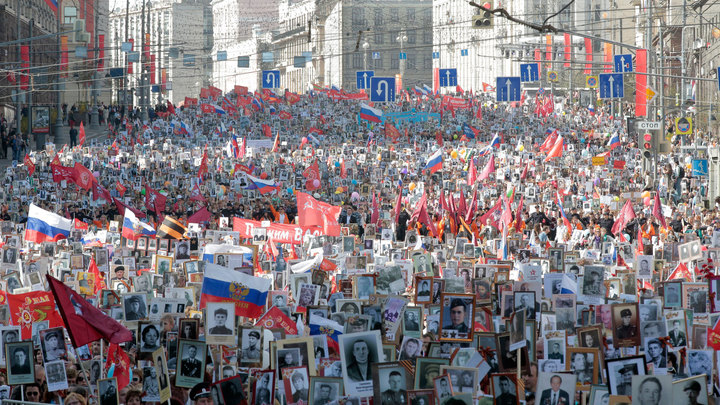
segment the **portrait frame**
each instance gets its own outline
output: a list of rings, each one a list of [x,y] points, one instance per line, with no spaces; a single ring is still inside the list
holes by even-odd
[[[516,399],[512,401],[509,399],[502,403],[519,403],[518,399],[519,397],[519,390],[518,386],[517,377],[515,373],[498,373],[491,375],[492,395],[495,401],[499,401],[501,396],[503,395],[501,387],[501,383],[508,380],[512,385],[512,389],[507,393]]]
[[[673,404],[679,404],[686,403],[688,398],[686,391],[691,390],[698,392],[696,400],[698,404],[709,404],[709,394],[707,388],[707,377],[703,375],[698,375],[692,377],[676,380],[672,382]],[[698,387],[700,391],[697,391]]]
[[[431,291],[433,277],[416,276],[415,281],[416,279],[416,286],[414,298],[414,303],[422,305],[426,305],[430,303],[432,299],[432,289]],[[424,286],[426,284],[428,288],[428,292],[427,297],[424,293],[421,297],[420,290],[421,282]]]
[[[117,380],[115,376],[110,378],[101,379],[97,380],[97,389],[99,401],[102,404],[106,404],[108,399],[104,399],[105,395],[104,395],[110,387],[114,388],[114,400],[113,404],[119,404],[119,391],[117,388]],[[107,396],[109,399],[110,395]]]
[[[382,405],[393,405],[397,403],[403,403],[407,401],[407,391],[412,388],[413,381],[413,377],[409,370],[402,366],[400,362],[385,362],[381,363],[372,363],[373,394],[373,404]],[[390,378],[397,373],[400,373],[400,391],[405,391],[405,395],[400,401],[392,401],[394,400],[384,401],[383,399],[385,392],[389,390],[389,386]]]
[[[372,371],[371,364],[376,363],[384,362],[384,355],[382,351],[382,341],[380,331],[376,330],[375,331],[359,332],[340,335],[338,339],[341,359],[343,363],[343,379],[348,395],[373,395]],[[367,370],[366,379],[362,381],[362,374],[354,369],[360,366],[352,367],[356,364],[354,352],[354,346],[359,342],[365,342],[367,354]],[[362,350],[360,345],[357,350]]]
[[[263,332],[262,327],[250,327],[240,326],[238,330],[238,338],[240,342],[238,350],[240,353],[240,364],[254,364],[262,362],[263,354]],[[257,335],[255,344],[259,352],[257,357],[251,357],[252,352],[249,350],[251,333],[253,337]]]
[[[205,373],[205,362],[207,355],[206,343],[198,340],[178,339],[178,352],[179,366],[175,375],[175,384],[177,387],[190,388],[203,381]],[[191,359],[188,352],[192,345],[196,348],[195,354]],[[188,375],[190,370],[195,374],[201,374],[198,376]],[[200,364],[190,361],[185,361],[194,359],[198,360]],[[195,373],[196,368],[200,371]]]
[[[473,334],[475,299],[474,294],[469,294],[441,293],[441,305],[442,309],[440,313],[440,321],[438,331],[438,335],[441,341],[463,341],[467,342],[472,341]],[[462,302],[464,310],[463,322],[456,325],[451,316],[453,308],[461,306],[450,307],[453,302]],[[452,323],[447,323],[449,321]]]
[[[632,393],[633,403],[640,403],[641,391],[643,385],[651,381],[655,382],[659,387],[661,391],[659,395],[659,400],[658,405],[672,405],[674,387],[673,387],[671,375],[634,375],[632,378]]]
[[[552,399],[552,381],[555,377],[559,377],[561,381],[558,391],[557,405],[562,403],[562,398],[566,399],[565,404],[568,405],[574,402],[576,387],[576,376],[572,374],[549,372],[542,372],[538,372],[535,397],[538,404],[544,403],[546,399],[548,404]]]
[[[322,384],[331,385],[330,398],[331,401],[339,399],[337,398],[344,396],[343,378],[329,377],[311,376],[309,386],[309,398],[308,405],[319,405],[319,402],[315,398],[317,393],[322,390]],[[337,386],[337,390],[333,392],[332,387]],[[260,405],[259,403],[254,405]]]
[[[616,348],[625,347],[640,346],[639,315],[637,302],[633,303],[614,304],[612,305],[613,333],[613,346]],[[623,324],[622,314],[626,311],[630,311],[630,322],[628,326]],[[629,334],[635,334],[630,337]]]
[[[258,391],[260,387],[259,385],[261,381],[267,380],[269,384],[269,388],[265,388],[269,391],[268,394],[268,403],[272,403],[272,398],[274,395],[276,388],[275,370],[265,370],[261,371],[256,371],[255,375],[256,381],[253,386],[252,399],[252,404],[256,405],[260,405],[264,403],[257,397],[259,396]]]
[[[418,357],[415,362],[415,369],[414,384],[415,390],[434,390],[433,379],[438,376],[440,372],[440,366],[450,364],[450,358]]]
[[[471,367],[451,366],[444,366],[440,366],[440,374],[446,374],[450,377],[453,393],[469,393],[476,397],[478,383],[479,385],[479,369]],[[466,387],[466,381],[456,384],[453,377],[457,377],[458,382],[459,381],[464,378],[467,373],[471,373],[472,380],[469,392],[463,387]]]
[[[607,384],[611,395],[626,395],[623,393],[619,392],[619,387],[622,383],[621,371],[627,367],[635,375],[645,375],[647,371],[646,359],[644,354],[628,357],[612,359],[605,358],[605,365]],[[632,382],[627,382],[628,386],[631,386]]]
[[[18,385],[35,383],[34,350],[32,341],[20,341],[4,343],[4,353],[7,365],[7,381],[8,385]],[[18,360],[14,357],[16,352],[24,352],[27,365],[27,369],[22,365],[17,364]]]
[[[601,359],[599,349],[593,348],[584,348],[570,347],[566,349],[566,370],[572,372],[577,378],[577,384],[587,386],[594,384],[597,384]],[[584,363],[583,373],[579,374],[575,368],[575,360],[583,357]],[[587,368],[588,364],[588,359],[591,355],[592,357],[591,363],[592,369],[589,376]]]
[[[235,313],[235,307],[233,303],[219,302],[208,302],[205,307],[205,333],[207,344],[219,344],[232,345],[237,342],[236,333],[237,329],[235,323],[236,318]],[[217,316],[222,315],[223,309],[225,313],[225,318],[222,326],[218,323],[211,327],[211,319],[218,321],[222,319]]]

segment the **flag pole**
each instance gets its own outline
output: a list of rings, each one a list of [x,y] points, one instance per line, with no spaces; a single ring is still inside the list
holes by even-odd
[[[82,371],[83,378],[85,381],[87,385],[88,389],[88,391],[90,391],[91,385],[88,379],[87,374],[88,374],[83,361],[79,361]],[[89,400],[96,404],[98,403],[97,399],[94,394],[94,392],[95,391],[87,393],[89,394]],[[101,358],[102,356],[102,339],[100,339],[101,341]],[[74,349],[77,350],[77,348]]]

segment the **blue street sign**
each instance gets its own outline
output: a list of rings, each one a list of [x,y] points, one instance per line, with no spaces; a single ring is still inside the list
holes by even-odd
[[[497,77],[496,87],[497,101],[502,102],[502,101],[511,102],[516,101],[520,101],[521,97],[521,77]]]
[[[432,59],[439,59],[440,57],[440,52],[432,52]]]
[[[376,60],[379,59],[380,59],[380,52],[372,52],[372,59]]]
[[[356,71],[356,89],[368,89],[370,86],[370,80],[374,75],[374,71]]]
[[[619,98],[624,98],[624,90],[623,73],[608,73],[606,74],[599,74],[599,82],[600,98],[604,99]]]
[[[401,60],[406,60],[407,58],[407,54],[405,52],[401,52],[400,54],[399,52],[398,59]]]
[[[708,159],[693,159],[691,163],[692,163],[692,177],[708,176]]]
[[[395,100],[395,77],[372,77],[370,80],[370,101],[377,102],[389,102]]]
[[[521,82],[534,82],[539,80],[539,67],[538,63],[530,63],[526,64],[520,64]]]
[[[280,70],[262,70],[262,87],[271,89],[280,87]]]
[[[450,87],[457,86],[457,69],[452,68],[450,69],[439,69],[439,81],[440,87]]]
[[[633,68],[632,55],[630,54],[622,54],[620,55],[614,55],[614,64],[615,72],[619,73],[632,72]]]
[[[469,52],[468,54],[468,49],[461,49],[461,56],[468,56]]]

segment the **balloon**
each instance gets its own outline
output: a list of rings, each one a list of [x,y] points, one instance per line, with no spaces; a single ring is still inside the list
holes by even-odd
[[[337,162],[335,162],[335,167],[340,167],[341,166],[340,162],[335,161]]]
[[[453,139],[455,140],[459,139],[458,138],[457,134],[453,134]]]
[[[351,200],[359,200],[360,198],[360,196],[358,192],[353,192],[351,195]]]
[[[519,151],[522,151],[520,152],[524,151],[524,145],[520,145],[519,147]]]
[[[350,182],[354,185],[357,185],[357,180],[354,179]]]
[[[293,189],[292,187],[288,187],[286,190],[288,194],[292,194],[293,193]]]
[[[453,159],[457,159],[458,155],[458,152],[454,150],[451,152],[451,156]]]
[[[650,196],[650,192],[648,191],[644,191],[641,195],[641,196],[643,199],[651,197]]]
[[[645,206],[649,206],[651,205],[652,199],[649,197],[644,197],[643,202]]]
[[[415,189],[416,188],[416,184],[413,182],[411,182],[408,187],[409,187],[409,191],[410,189],[411,191]]]
[[[316,188],[320,187],[320,180],[316,179],[314,179],[312,185]]]
[[[308,138],[307,137],[303,137],[301,140],[301,145],[303,145],[307,143],[308,142]]]
[[[407,174],[408,171],[406,167],[404,167],[401,171],[402,174]]]
[[[266,180],[268,176],[266,172],[262,172],[264,173],[261,173],[260,178],[264,180],[265,178]]]
[[[383,160],[382,159],[382,155],[379,153],[378,152],[377,159],[379,161]]]

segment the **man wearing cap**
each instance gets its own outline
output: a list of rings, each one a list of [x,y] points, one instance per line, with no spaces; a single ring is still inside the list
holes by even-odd
[[[700,383],[694,380],[686,383],[683,390],[687,398],[687,405],[705,405],[697,401],[702,390]]]
[[[445,325],[443,326],[443,330],[455,330],[461,333],[468,333],[470,328],[465,324],[466,312],[466,305],[463,299],[457,298],[451,299],[450,308],[450,316],[451,324]]]
[[[636,371],[636,365],[632,364],[627,364],[619,370],[620,376],[620,383],[617,387],[617,395],[632,395],[632,377]]]
[[[214,402],[211,396],[210,384],[206,382],[202,382],[195,385],[191,390],[189,395],[191,400],[193,401],[195,405],[213,405]]]
[[[632,313],[630,309],[623,309],[620,314],[622,319],[622,324],[616,328],[617,334],[618,339],[628,339],[636,337],[636,326],[631,324],[632,318]]]
[[[430,364],[425,368],[424,377],[424,383],[422,380],[420,385],[420,389],[430,389],[434,388],[433,385],[433,381],[439,374],[439,364]]]
[[[145,318],[145,311],[142,307],[142,299],[138,296],[134,295],[127,298],[126,302],[125,313],[125,321],[136,321]]]
[[[45,335],[45,347],[46,361],[52,361],[56,360],[61,359],[65,352],[59,345],[60,337],[58,331],[51,331]]]
[[[220,308],[215,311],[213,316],[215,324],[216,325],[209,329],[210,334],[217,335],[232,335],[232,330],[224,326],[228,316],[228,311],[224,308]]]
[[[243,361],[248,360],[260,360],[260,349],[258,346],[260,335],[259,331],[251,330],[248,335],[248,346],[242,350],[242,357]]]

